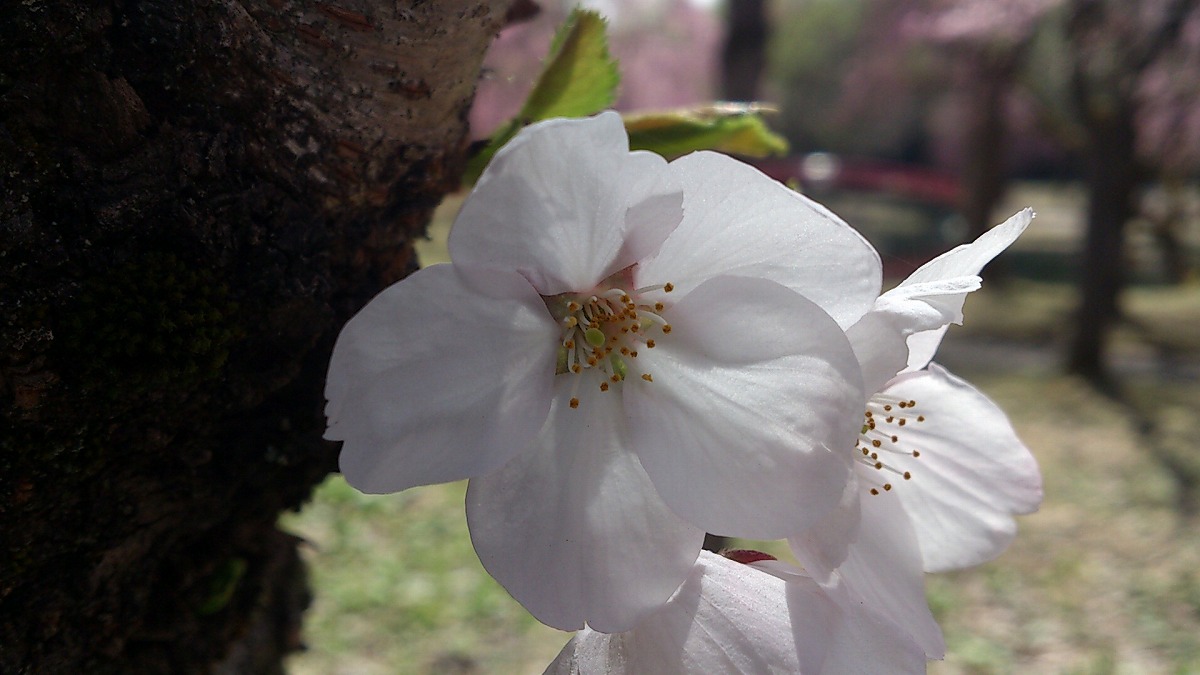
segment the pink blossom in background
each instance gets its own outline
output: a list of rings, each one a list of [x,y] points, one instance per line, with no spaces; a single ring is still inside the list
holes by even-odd
[[[609,35],[610,52],[619,60],[622,79],[615,108],[622,110],[662,109],[712,101],[715,94],[716,65],[722,36],[720,19],[712,10],[699,7],[686,0],[613,0],[606,3],[586,2],[582,5],[598,7],[610,22]],[[472,138],[485,138],[498,126],[518,113],[541,68],[555,31],[567,17],[567,11],[555,3],[545,2],[541,13],[531,21],[509,27],[502,31],[485,58],[484,71],[470,116]]]
[[[1153,64],[1143,73],[1136,87],[1136,95],[1139,101],[1138,122],[1139,127],[1138,150],[1142,157],[1162,165],[1168,172],[1183,173],[1196,166],[1200,153],[1200,93],[1197,86],[1196,73],[1200,73],[1200,11],[1194,11],[1186,20],[1178,38],[1176,48]]]
[[[901,30],[917,40],[948,45],[961,44],[976,47],[982,44],[1015,44],[1025,41],[1045,14],[1063,4],[1063,0],[957,0],[953,2],[943,3],[930,11],[912,11],[907,16]]]

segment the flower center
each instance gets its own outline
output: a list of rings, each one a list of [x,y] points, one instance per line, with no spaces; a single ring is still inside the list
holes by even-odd
[[[896,467],[893,462],[900,457],[920,458],[920,450],[909,447],[902,439],[905,427],[911,424],[925,422],[925,415],[916,413],[917,401],[910,399],[901,399],[876,393],[868,402],[863,424],[855,449],[855,458],[857,462],[871,470],[859,473],[869,487],[869,494],[876,495],[893,488],[888,475],[898,476],[904,480],[911,480],[911,472]]]
[[[599,390],[606,392],[620,384],[632,374],[640,374],[640,380],[653,383],[652,374],[634,366],[640,350],[655,348],[657,340],[671,333],[673,327],[663,318],[664,302],[648,302],[641,296],[654,291],[673,292],[673,283],[638,288],[630,293],[616,286],[599,289],[591,293],[567,293],[543,298],[550,312],[560,324],[562,331],[557,356],[556,373],[562,375],[599,374]],[[579,398],[572,397],[569,405],[578,408]],[[619,276],[629,278],[619,272],[612,280]]]

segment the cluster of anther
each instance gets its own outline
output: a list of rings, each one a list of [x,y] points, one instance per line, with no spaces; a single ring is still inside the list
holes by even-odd
[[[912,422],[920,423],[925,421],[925,415],[915,414],[917,402],[911,399],[903,400],[877,395],[869,401],[860,435],[856,445],[855,457],[858,462],[875,470],[892,474],[906,480],[911,480],[911,471],[902,471],[889,463],[888,458],[903,455],[913,458],[919,458],[921,454],[918,449],[907,448],[900,442],[903,428]],[[881,491],[890,491],[894,485],[886,479],[879,484],[870,488],[869,493],[877,496]]]
[[[651,349],[657,345],[653,336],[671,334],[672,328],[661,315],[666,306],[661,302],[640,302],[641,294],[658,290],[669,293],[675,289],[672,283],[636,289],[631,293],[618,288],[611,288],[588,295],[566,294],[547,299],[547,305],[562,327],[561,343],[558,351],[556,373],[561,374],[581,374],[585,372],[596,372],[602,375],[599,385],[600,391],[609,391],[611,387],[625,380],[629,373],[629,360],[637,359],[640,348]],[[639,375],[645,382],[653,382],[652,374],[644,371]],[[569,403],[573,409],[579,406],[578,398],[572,398]]]

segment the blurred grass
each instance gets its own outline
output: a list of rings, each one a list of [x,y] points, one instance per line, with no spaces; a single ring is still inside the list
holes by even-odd
[[[988,285],[968,301],[966,326],[952,329],[939,359],[986,391],[1009,413],[1019,433],[1039,459],[1045,478],[1046,500],[1039,513],[1020,519],[1020,534],[1011,549],[997,561],[968,571],[928,577],[928,596],[946,634],[949,656],[929,669],[935,675],[1008,673],[1115,674],[1200,673],[1200,542],[1195,523],[1178,514],[1179,482],[1158,458],[1165,447],[1200,466],[1199,384],[1193,374],[1200,349],[1200,287],[1138,286],[1124,295],[1123,308],[1134,321],[1119,330],[1113,347],[1129,400],[1119,403],[1057,372],[1058,357],[1069,330],[1075,294],[1069,285],[1015,279],[1003,286]],[[284,517],[283,526],[311,543],[306,552],[316,597],[304,631],[309,650],[288,660],[289,672],[299,675],[399,673],[539,673],[570,636],[535,623],[481,568],[470,545],[463,514],[463,483],[419,488],[395,495],[364,496],[332,476],[302,512]],[[1037,193],[1039,217],[1031,244],[1054,248],[1075,229],[1058,219],[1075,213],[1052,194]],[[425,262],[446,260],[445,237],[456,202],[443,209],[428,242],[418,249]]]
[[[307,615],[305,629],[308,651],[289,660],[288,671],[297,675],[361,675],[401,673],[540,673],[570,636],[537,623],[484,572],[470,544],[463,509],[466,482],[421,488],[386,496],[365,496],[346,484],[340,476],[330,476],[301,513],[284,517],[282,525],[311,544],[304,550],[316,599]]]

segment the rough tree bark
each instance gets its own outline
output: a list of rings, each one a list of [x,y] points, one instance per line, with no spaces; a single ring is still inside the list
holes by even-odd
[[[274,528],[279,511],[298,506],[335,464],[335,447],[321,440],[323,370],[338,328],[376,292],[414,268],[411,240],[422,233],[434,206],[457,182],[465,145],[466,115],[485,47],[503,22],[507,2],[342,0],[67,0],[0,4],[0,524],[0,673],[278,672],[281,654],[298,646],[298,618],[307,598],[294,540]]]

